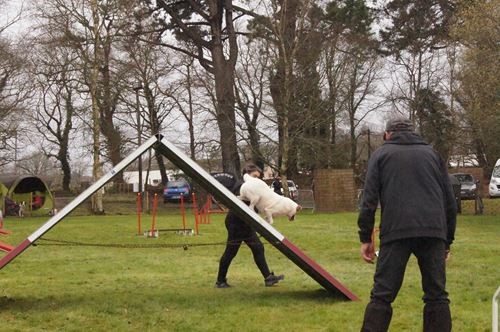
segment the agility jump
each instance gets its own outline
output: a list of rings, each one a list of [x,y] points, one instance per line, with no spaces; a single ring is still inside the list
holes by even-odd
[[[186,174],[196,180],[203,188],[220,202],[235,213],[245,222],[250,225],[271,244],[328,291],[341,296],[347,300],[358,300],[358,297],[349,290],[278,231],[259,216],[256,212],[252,210],[212,176],[171,143],[158,134],[150,138],[100,179],[98,180],[50,219],[42,226],[0,260],[0,269],[2,269],[63,219],[75,208],[101,188],[117,174],[123,170],[136,159],[151,148],[155,149],[177,166]]]

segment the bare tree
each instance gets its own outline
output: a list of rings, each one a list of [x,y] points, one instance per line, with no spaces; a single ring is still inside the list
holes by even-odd
[[[124,103],[128,104],[129,108],[136,110],[131,113],[131,119],[136,119],[139,114],[139,124],[128,121],[129,126],[135,127],[140,135],[155,135],[161,133],[166,129],[168,124],[167,120],[173,108],[173,103],[168,94],[172,84],[173,66],[171,63],[169,51],[153,43],[154,34],[150,32],[144,32],[140,34],[141,38],[137,38],[138,31],[131,31],[129,37],[123,43],[123,49],[127,57],[124,65],[130,69],[128,76],[129,81],[127,89],[131,95],[137,94],[138,100],[131,100],[125,96],[123,96]],[[162,155],[156,152],[155,156],[162,178],[164,185],[168,180],[165,164]],[[136,127],[140,124],[140,128]]]
[[[126,27],[130,24],[133,2],[118,0],[107,1],[87,0],[50,0],[40,1],[36,9],[36,16],[40,21],[40,27],[45,33],[49,33],[64,46],[73,50],[78,55],[81,84],[87,87],[85,92],[90,100],[91,118],[93,169],[93,175],[94,179],[101,177],[103,164],[102,157],[106,155],[114,166],[121,161],[124,146],[122,131],[115,122],[121,94],[126,76],[126,68],[119,66],[117,51],[117,45],[122,37]],[[97,213],[103,213],[102,200],[102,191],[94,197],[93,210]],[[115,180],[122,181],[120,173]],[[103,149],[108,153],[102,154]]]
[[[235,122],[234,71],[238,54],[237,36],[234,24],[234,14],[233,2],[229,0],[224,1],[212,0],[202,2],[194,1],[179,2],[175,1],[159,0],[157,4],[159,9],[163,10],[168,16],[168,20],[164,22],[164,31],[171,31],[178,37],[185,40],[194,47],[187,48],[163,41],[163,45],[197,59],[202,67],[214,77],[214,82],[217,105],[216,109],[217,119],[220,135],[220,142],[222,157],[222,164],[224,171],[239,174],[240,162],[237,148]]]
[[[497,134],[500,121],[499,103],[500,77],[498,73],[500,69],[498,58],[500,51],[500,32],[498,24],[500,13],[497,1],[479,1],[475,2],[464,2],[459,11],[456,25],[453,30],[453,34],[463,47],[459,55],[460,70],[457,76],[459,86],[454,95],[462,109],[462,115],[464,130],[470,138],[469,153],[473,152],[479,161],[479,165],[485,169],[486,174],[491,174],[496,162],[500,155],[500,141]]]
[[[77,71],[75,66],[77,62],[77,55],[69,49],[60,47],[55,43],[47,40],[42,46],[35,50],[32,67],[37,89],[40,97],[32,117],[35,122],[34,126],[43,140],[36,143],[47,157],[54,158],[59,162],[62,172],[62,189],[70,192],[71,174],[70,157],[69,153],[70,149],[71,134],[74,129],[74,118],[77,108],[78,92],[79,88]]]
[[[23,61],[17,55],[15,47],[6,40],[0,39],[0,148],[2,152],[0,152],[0,165],[4,165],[13,160],[13,156],[9,155],[12,148],[12,144],[11,139],[17,136],[19,116],[24,102],[28,96],[26,91],[22,88],[25,82],[23,75]]]
[[[258,165],[263,166],[264,162],[272,166],[271,156],[265,156],[261,150],[261,136],[266,137],[266,134],[261,132],[259,125],[261,118],[270,117],[264,113],[267,105],[266,101],[267,91],[269,87],[269,72],[271,65],[271,56],[268,43],[255,40],[248,43],[240,45],[240,55],[236,72],[236,82],[235,91],[237,111],[243,121],[238,125],[242,138],[246,143],[250,151],[250,160]],[[275,125],[275,120],[271,122]]]
[[[22,129],[20,125],[20,115],[24,108],[24,104],[30,96],[30,90],[27,77],[23,69],[25,65],[24,61],[20,55],[23,54],[21,46],[14,43],[6,36],[6,30],[20,20],[22,10],[10,20],[0,25],[0,167],[8,164],[17,158],[17,139]],[[2,0],[0,3],[0,9],[7,4]]]
[[[343,51],[338,48],[339,36],[336,34],[329,38],[322,53],[322,58],[320,63],[322,71],[324,75],[323,81],[324,107],[325,112],[323,117],[324,121],[328,123],[330,131],[329,144],[329,148],[326,152],[327,154],[324,158],[326,163],[326,167],[342,167],[345,165],[341,156],[342,152],[337,143],[338,129],[340,125],[341,117],[342,113],[345,108],[346,99],[342,97],[342,86],[348,79],[348,70],[347,59],[343,55]]]
[[[376,83],[380,78],[381,67],[377,55],[372,51],[360,50],[351,50],[355,52],[348,55],[349,59],[347,73],[348,79],[345,85],[342,87],[345,100],[344,106],[349,126],[350,142],[351,146],[350,161],[350,165],[357,173],[357,165],[358,153],[357,149],[358,143],[358,139],[361,134],[359,128],[366,116],[372,112],[377,110],[384,105],[385,101],[378,101],[373,97],[376,97]]]

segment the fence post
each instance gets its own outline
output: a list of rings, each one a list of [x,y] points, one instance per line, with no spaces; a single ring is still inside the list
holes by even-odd
[[[153,205],[153,210],[152,223],[152,227],[151,232],[153,238],[155,235],[155,222],[157,210],[157,205],[158,197],[157,193],[154,194]]]
[[[183,230],[185,233],[186,227],[185,213],[184,202],[184,196],[182,193],[180,199],[181,208],[182,220]]]

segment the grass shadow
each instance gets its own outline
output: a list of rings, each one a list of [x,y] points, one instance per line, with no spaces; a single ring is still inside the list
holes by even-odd
[[[317,289],[315,290],[290,290],[275,292],[266,292],[258,295],[264,298],[271,298],[283,300],[287,301],[290,300],[295,300],[315,302],[326,302],[333,303],[350,302],[345,297],[338,293],[331,293],[324,289]]]

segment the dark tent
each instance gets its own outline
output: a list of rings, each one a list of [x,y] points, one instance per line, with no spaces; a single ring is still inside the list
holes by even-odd
[[[3,190],[1,193],[2,209],[5,213],[7,208],[6,202],[13,203],[20,205],[24,203],[24,212],[30,215],[47,215],[53,212],[54,206],[54,200],[53,196],[45,182],[39,177],[32,175],[24,175],[20,176],[14,175],[0,175],[0,183],[8,190],[5,196]]]

